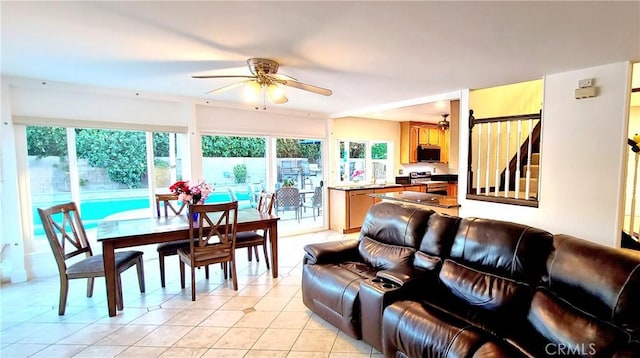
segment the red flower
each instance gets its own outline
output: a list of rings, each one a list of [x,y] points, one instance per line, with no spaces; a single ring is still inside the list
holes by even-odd
[[[170,186],[169,188],[173,193],[178,194],[183,193],[187,193],[189,192],[189,188],[188,181],[177,181],[177,182]]]

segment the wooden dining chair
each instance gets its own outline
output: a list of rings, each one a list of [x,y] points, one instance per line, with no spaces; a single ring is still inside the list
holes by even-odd
[[[248,254],[248,261],[252,261],[253,251],[255,254],[256,260],[259,262],[258,246],[262,246],[267,269],[270,269],[269,260],[267,250],[267,243],[268,231],[264,230],[259,231],[250,231],[238,232],[236,235],[236,249],[241,248],[247,248]],[[269,192],[262,192],[260,195],[257,207],[258,211],[265,214],[272,214],[274,203],[274,194]]]
[[[87,278],[87,297],[92,297],[95,277],[105,277],[103,255],[94,255],[86,235],[85,229],[81,220],[75,202],[65,203],[45,209],[38,208],[38,212],[58,267],[60,280],[59,315],[65,315],[69,283],[69,279]],[[119,310],[123,309],[122,287],[120,274],[129,268],[135,265],[137,270],[140,292],[145,293],[143,262],[143,251],[121,251],[115,253],[115,262],[117,282],[116,303]]]
[[[202,266],[219,263],[223,264],[225,280],[227,276],[227,264],[230,264],[233,289],[238,291],[235,258],[235,253],[238,201],[215,204],[189,205],[189,212],[198,214],[198,221],[190,220],[189,231],[189,247],[177,249],[180,262],[181,288],[185,289],[185,265],[189,265],[191,270],[192,301],[195,301],[196,295],[195,269]]]
[[[156,249],[158,253],[158,257],[160,272],[161,287],[165,287],[166,283],[165,272],[165,257],[170,256],[177,255],[177,250],[181,248],[189,248],[189,242],[188,238],[183,240],[179,240],[157,244]],[[170,215],[180,215],[188,205],[180,205],[179,209],[176,209],[171,202],[175,203],[179,199],[177,194],[155,194],[157,216],[161,217],[162,212],[166,218]],[[209,272],[208,267],[205,267],[205,273],[207,280],[209,277]],[[165,210],[161,210],[162,207]]]

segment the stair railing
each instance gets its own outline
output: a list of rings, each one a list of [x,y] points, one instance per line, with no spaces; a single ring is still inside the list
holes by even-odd
[[[470,110],[469,125],[469,148],[467,198],[470,199],[499,202],[537,207],[539,186],[532,187],[531,165],[533,153],[539,152],[541,137],[541,112],[532,114],[497,117],[478,119],[473,116],[473,110]],[[524,176],[524,189],[519,183]]]

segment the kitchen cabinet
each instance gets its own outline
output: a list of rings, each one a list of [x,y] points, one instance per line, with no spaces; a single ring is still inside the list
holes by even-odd
[[[363,223],[367,213],[371,205],[375,202],[373,197],[369,195],[374,193],[374,190],[354,190],[348,192],[349,220],[349,229],[354,229],[359,230]]]
[[[404,191],[410,191],[426,193],[426,185],[424,184],[414,184],[410,185],[407,185],[403,187]]]
[[[410,121],[405,122],[400,122],[401,129],[400,142],[400,160],[402,164],[413,163],[417,163],[417,149],[418,145],[429,145],[441,147],[441,162],[447,163],[449,159],[449,135],[448,131],[443,131],[434,124]]]
[[[351,233],[359,231],[369,208],[374,202],[374,198],[369,195],[374,193],[373,189],[357,189],[351,190],[337,189],[329,187],[329,225],[330,229],[336,231],[344,233]]]
[[[383,186],[365,189],[361,188],[335,188],[329,187],[329,229],[344,233],[351,233],[360,231],[362,224],[371,205],[382,200],[372,197],[371,194],[380,194],[384,193],[408,191],[425,192],[426,188],[424,184],[414,184],[402,186]]]
[[[458,184],[456,183],[449,182],[447,185],[447,196],[457,196],[458,192]]]

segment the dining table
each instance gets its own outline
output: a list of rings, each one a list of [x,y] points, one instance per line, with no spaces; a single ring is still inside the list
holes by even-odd
[[[112,317],[116,315],[117,280],[115,266],[115,249],[189,239],[189,218],[185,215],[177,215],[175,216],[104,220],[99,222],[97,232],[97,241],[102,244],[102,248],[109,315]],[[271,252],[271,269],[273,278],[278,278],[278,235],[277,224],[279,219],[276,215],[261,213],[254,208],[238,210],[236,232],[263,230],[268,234]]]

